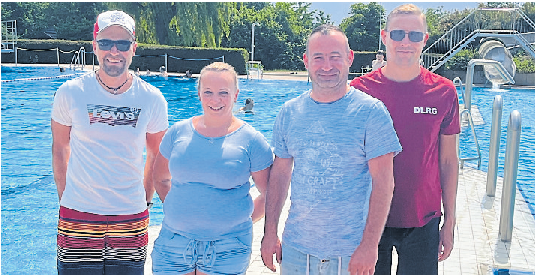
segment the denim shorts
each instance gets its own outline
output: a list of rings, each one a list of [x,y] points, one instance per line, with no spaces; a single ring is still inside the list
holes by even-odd
[[[282,250],[281,275],[349,275],[348,267],[351,256],[339,257],[335,257],[327,259],[320,259],[315,256],[304,253],[294,248],[283,243]]]
[[[208,274],[232,274],[237,275],[245,273],[249,265],[252,249],[252,232],[241,236],[211,241],[200,241],[188,238],[173,232],[164,226],[154,244],[154,248],[151,255],[152,259],[152,269],[154,275],[167,275],[186,274],[196,270]]]

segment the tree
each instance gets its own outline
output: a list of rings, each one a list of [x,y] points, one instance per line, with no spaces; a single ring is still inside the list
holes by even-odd
[[[368,3],[370,4],[358,3],[351,5],[350,17],[346,18],[341,22],[340,27],[345,33],[348,36],[350,48],[357,51],[375,51],[378,47],[380,38],[381,22],[385,9],[380,5],[374,2]]]
[[[45,11],[49,28],[53,28],[56,30],[58,39],[75,40],[93,40],[93,29],[96,18],[99,13],[106,9],[103,3],[97,2],[50,2]]]
[[[20,38],[35,39],[45,39],[49,38],[44,31],[52,30],[57,31],[57,39],[76,40],[92,40],[92,33],[93,27],[97,14],[105,9],[105,4],[98,2],[10,2],[6,3],[2,3],[2,20],[16,20],[18,34]]]
[[[222,37],[228,33],[228,22],[232,8],[235,3],[227,2],[120,2],[118,3],[110,3],[108,7],[120,9],[134,16],[136,23],[136,33],[138,41],[143,43],[181,46],[204,47],[219,47],[221,43]]]
[[[527,2],[522,5],[522,11],[533,21],[535,21],[535,3],[533,2]]]
[[[261,61],[265,68],[269,70],[276,69],[303,70],[304,66],[302,60],[302,55],[305,51],[307,35],[317,26],[323,23],[330,22],[330,17],[315,10],[310,11],[310,3],[295,3],[287,2],[265,3],[238,3],[233,12],[230,22],[229,35],[223,39],[222,46],[226,47],[251,49],[251,29],[253,23],[260,23],[255,28],[255,60]]]
[[[19,38],[48,38],[44,33],[47,28],[48,23],[45,23],[46,19],[44,11],[49,3],[29,2],[5,2],[1,4],[2,20],[17,20],[17,30]],[[40,24],[35,24],[35,22],[44,22]]]

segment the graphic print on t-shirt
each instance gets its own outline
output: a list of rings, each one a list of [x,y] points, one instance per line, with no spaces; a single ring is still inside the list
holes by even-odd
[[[87,108],[90,121],[90,124],[98,123],[102,123],[107,124],[111,126],[124,125],[130,125],[135,128],[138,120],[141,109],[133,107],[118,107],[103,105],[87,104]]]
[[[326,131],[320,122],[315,122],[308,127],[305,132],[307,135],[296,139],[296,146],[301,149],[303,153],[303,161],[300,172],[303,176],[302,178],[308,188],[303,191],[304,193],[327,196],[329,193],[335,192],[337,184],[339,184],[343,175],[340,170],[341,163],[343,162],[342,158],[338,153],[339,151],[336,143],[325,137]],[[310,137],[317,137],[315,140]]]

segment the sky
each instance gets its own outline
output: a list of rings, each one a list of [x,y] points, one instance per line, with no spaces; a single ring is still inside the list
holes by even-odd
[[[407,3],[412,3],[414,4],[424,11],[429,8],[437,8],[441,6],[443,7],[443,10],[451,11],[458,10],[463,10],[467,8],[477,8],[479,2],[451,2],[441,2],[435,1],[433,2],[429,1],[425,2],[415,1],[410,2],[377,2],[385,8],[387,14],[391,12],[394,8],[402,4]],[[339,25],[343,19],[349,16],[350,6],[356,2],[352,1],[350,2],[312,2],[311,9],[322,10],[327,14],[331,14],[331,19],[335,25]],[[368,2],[362,2],[367,4]]]

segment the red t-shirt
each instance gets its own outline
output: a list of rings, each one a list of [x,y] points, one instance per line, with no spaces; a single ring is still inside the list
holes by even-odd
[[[404,150],[394,158],[394,170],[395,188],[391,207],[386,226],[404,228],[425,226],[432,218],[441,216],[441,206],[442,192],[440,183],[439,160],[439,135],[452,135],[460,132],[459,109],[457,93],[452,81],[433,73],[422,67],[420,75],[409,82],[395,82],[388,79],[382,74],[382,68],[353,80],[350,85],[382,101],[390,112],[394,127]]]

